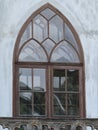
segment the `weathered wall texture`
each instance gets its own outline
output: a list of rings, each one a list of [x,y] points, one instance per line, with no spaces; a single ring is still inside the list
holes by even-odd
[[[12,105],[13,93],[12,95],[13,87],[12,83],[13,79],[12,71],[13,55],[14,47],[16,39],[20,29],[27,18],[37,9],[43,5],[48,2],[58,9],[59,10],[67,17],[74,27],[78,34],[80,38],[82,45],[84,53],[85,63],[85,81],[86,101],[86,113],[87,117],[98,117],[98,13],[98,0],[0,0],[0,116],[12,116]]]

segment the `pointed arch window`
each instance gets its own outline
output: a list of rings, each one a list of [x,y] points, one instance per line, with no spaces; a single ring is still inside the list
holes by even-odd
[[[15,48],[14,57],[14,97],[15,101],[13,103],[13,111],[14,116],[18,116],[51,117],[59,117],[57,116],[64,117],[83,117],[85,112],[84,110],[85,106],[83,93],[84,95],[83,70],[83,54],[80,42],[76,32],[70,23],[62,14],[49,4],[46,4],[38,10],[26,21],[21,30],[17,39]]]

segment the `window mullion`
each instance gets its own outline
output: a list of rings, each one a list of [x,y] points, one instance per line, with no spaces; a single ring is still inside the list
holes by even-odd
[[[65,80],[66,78],[65,87],[65,105],[66,111],[66,115],[68,115],[68,102],[67,99],[68,101],[68,97],[67,88],[68,86],[67,83],[68,85],[67,81],[68,77],[67,76],[67,70],[65,68]]]
[[[53,112],[53,107],[52,102],[53,98],[52,96],[53,94],[52,93],[53,89],[52,91],[52,86],[53,86],[51,77],[53,76],[52,73],[51,68],[52,70],[51,66],[48,66],[48,70],[47,79],[48,85],[47,83],[48,87],[47,85],[48,89],[47,92],[48,94],[47,103],[48,117],[51,117]]]
[[[34,77],[33,68],[32,71],[32,115],[34,112]]]

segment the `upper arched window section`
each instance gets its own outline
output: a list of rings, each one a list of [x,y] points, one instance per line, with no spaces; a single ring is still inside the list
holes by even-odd
[[[37,14],[33,16],[33,14],[28,21],[27,20],[26,26],[23,27],[20,35],[21,35],[20,39],[18,40],[17,51],[16,61],[23,62],[50,62],[69,63],[82,63],[83,61],[83,57],[80,45],[79,40],[76,35],[74,30],[71,25],[66,18],[65,18],[55,10],[51,8],[51,6],[46,7],[46,8],[39,10]]]

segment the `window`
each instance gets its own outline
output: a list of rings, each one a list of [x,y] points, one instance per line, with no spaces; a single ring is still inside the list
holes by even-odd
[[[20,32],[16,42],[14,57],[14,93],[13,112],[14,116],[22,116],[45,117],[50,117],[48,118],[57,117],[84,117],[85,113],[84,92],[84,88],[83,75],[84,77],[83,68],[84,66],[83,61],[83,54],[80,42],[76,32],[75,31],[72,26],[69,22],[62,14],[49,4],[46,4],[34,13],[26,22],[23,26]]]

